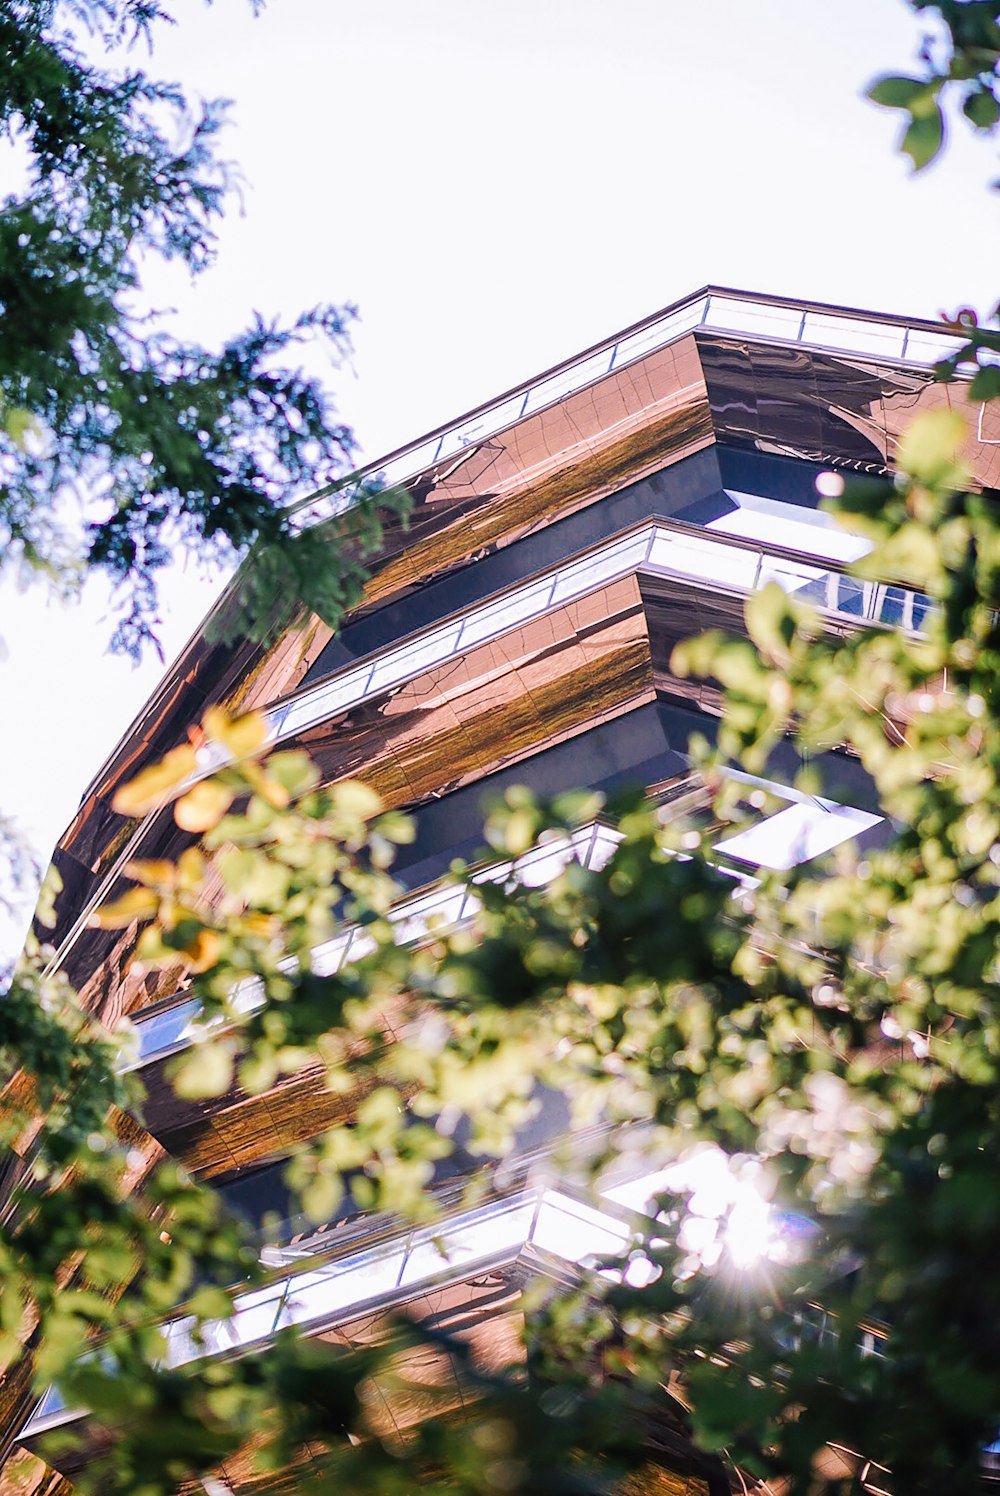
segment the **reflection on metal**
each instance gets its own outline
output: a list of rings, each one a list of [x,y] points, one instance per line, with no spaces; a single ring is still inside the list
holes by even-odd
[[[380,476],[389,487],[439,467],[450,459],[537,411],[553,404],[698,329],[747,335],[754,341],[773,341],[821,350],[849,352],[888,362],[928,368],[956,351],[964,343],[939,324],[708,287],[541,376],[363,470],[356,481]],[[304,499],[294,510],[301,528],[321,522],[343,505],[344,488],[330,494]]]
[[[709,627],[740,628],[743,596],[771,582],[846,623],[870,622],[919,628],[927,614],[928,600],[901,587],[862,581],[821,560],[677,522],[660,522],[636,528],[601,547],[340,673],[277,708],[271,718],[274,740],[301,744],[312,753],[326,783],[361,773],[388,805],[410,804],[466,783],[594,724],[653,700],[657,689],[700,700],[704,687],[671,679],[668,664],[673,642]],[[80,953],[107,994],[107,953],[127,938],[85,928],[90,908],[112,891],[114,870],[78,913]],[[167,809],[145,823],[139,836],[119,849],[116,867],[133,856],[170,856],[183,845]],[[656,584],[652,592],[638,590],[640,577]]]
[[[455,450],[410,482],[414,506],[408,531],[391,521],[356,619],[518,542],[718,442],[875,473],[890,469],[899,433],[917,409],[963,408],[963,386],[936,385],[923,365],[944,352],[936,325],[709,288],[453,424]],[[94,782],[54,855],[64,883],[51,940],[60,963],[75,948],[83,927],[76,918],[121,861],[125,842],[136,830],[111,811],[116,786],[176,744],[210,701],[241,709],[265,709],[300,686],[329,643],[331,632],[315,618],[266,649],[245,641],[229,649],[209,642],[200,630]],[[986,415],[976,443],[976,410],[969,410],[969,461],[976,484],[1000,486],[999,413]],[[448,448],[444,430],[393,455],[392,462],[433,442],[435,451]],[[472,427],[500,409],[503,426],[492,435]],[[902,596],[900,622],[918,628],[920,616]],[[81,985],[91,960],[73,956],[70,975]],[[604,374],[597,378],[603,349],[608,357]],[[221,617],[229,605],[225,597],[214,612]]]
[[[236,1298],[233,1318],[205,1325],[200,1343],[194,1336],[194,1321],[189,1317],[176,1319],[164,1326],[167,1364],[176,1367],[205,1356],[232,1354],[265,1343],[290,1325],[313,1331],[366,1311],[404,1302],[431,1284],[441,1285],[514,1259],[527,1247],[573,1266],[621,1253],[634,1231],[628,1214],[613,1205],[599,1209],[560,1189],[541,1189],[520,1193],[456,1215],[432,1226],[408,1231],[368,1247],[347,1252]],[[21,1435],[26,1438],[83,1415],[80,1409],[66,1408],[56,1388],[49,1388]]]
[[[272,743],[293,737],[413,678],[450,658],[457,657],[603,585],[637,571],[697,580],[709,587],[749,593],[775,582],[790,594],[856,620],[919,628],[929,607],[928,599],[905,589],[856,580],[838,567],[823,564],[824,531],[812,530],[814,565],[795,559],[797,535],[790,536],[791,544],[760,547],[736,535],[711,537],[692,525],[663,522],[644,526],[530,582],[331,677],[266,713]],[[226,761],[222,751],[205,755],[200,775],[208,775]]]

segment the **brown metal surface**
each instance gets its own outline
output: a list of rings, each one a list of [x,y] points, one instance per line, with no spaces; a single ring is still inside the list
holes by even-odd
[[[606,721],[622,716],[660,695],[718,710],[718,691],[709,684],[677,679],[668,668],[673,647],[681,639],[708,628],[743,629],[743,597],[737,594],[707,593],[695,583],[634,573],[386,692],[290,741],[307,749],[320,767],[325,783],[358,776],[377,789],[388,806],[412,805],[469,783]],[[66,967],[84,1002],[109,1025],[177,990],[177,975],[159,976],[130,969],[137,928],[114,932],[86,928],[74,946]],[[195,839],[177,830],[169,806],[153,821],[132,854],[143,857],[175,857]],[[127,885],[119,880],[109,892],[114,897]]]
[[[965,454],[975,486],[991,488],[1000,485],[1000,411],[968,401],[966,383],[943,384],[935,381],[931,371],[905,368],[857,355],[824,352],[799,345],[766,344],[721,333],[702,331],[695,334],[707,387],[716,439],[762,452],[775,452],[851,471],[882,473],[892,470],[900,436],[918,411],[950,409],[962,414],[970,432]]]
[[[414,509],[409,532],[391,525],[357,617],[601,498],[716,441],[866,471],[884,471],[893,459],[900,432],[917,409],[960,407],[970,426],[968,458],[978,484],[1000,483],[1000,416],[965,405],[964,387],[935,384],[929,374],[859,357],[700,331],[654,352],[458,455],[413,483]],[[136,829],[109,809],[115,787],[180,740],[209,702],[222,701],[239,709],[264,706],[296,689],[330,637],[330,630],[313,618],[304,628],[290,630],[267,651],[246,643],[225,649],[196,635],[92,786],[77,816],[59,843],[56,860],[65,882],[56,944]],[[406,797],[406,780],[395,775],[390,756],[379,755],[379,778],[395,801]],[[414,767],[417,795],[433,791]]]
[[[669,657],[676,640],[708,627],[742,627],[742,597],[709,593],[677,580],[642,578],[633,573],[421,675],[307,731],[289,745],[306,747],[320,767],[325,783],[358,776],[377,789],[388,806],[412,805],[469,783],[653,700],[657,691],[684,700],[714,701],[712,688],[677,680],[669,674]],[[83,999],[109,1025],[176,989],[176,976],[164,979],[129,969],[137,929],[112,932],[89,928],[78,938],[66,966]],[[132,853],[142,857],[176,857],[193,838],[177,830],[169,806],[152,823]],[[657,604],[651,635],[650,600]]]

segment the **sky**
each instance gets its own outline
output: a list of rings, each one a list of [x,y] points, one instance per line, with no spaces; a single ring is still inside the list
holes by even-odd
[[[196,284],[162,272],[148,277],[146,291],[157,305],[174,307],[174,328],[212,346],[241,328],[254,310],[289,317],[319,301],[354,302],[360,309],[350,367],[323,372],[368,461],[709,282],[917,316],[997,301],[996,150],[958,127],[943,160],[915,179],[895,152],[896,120],[863,100],[864,86],[881,71],[911,71],[918,27],[902,0],[384,0],[273,0],[257,19],[242,0],[175,0],[176,27],[159,34],[149,68],[197,95],[234,101],[223,150],[243,169],[244,189],[220,227],[217,262]],[[0,809],[17,817],[44,859],[73,814],[87,784],[155,686],[163,667],[152,653],[138,668],[107,653],[114,604],[97,581],[74,606],[0,584],[0,712]],[[163,643],[169,660],[193,631],[223,583],[180,561],[162,581]],[[17,922],[0,926],[0,957],[19,942]]]

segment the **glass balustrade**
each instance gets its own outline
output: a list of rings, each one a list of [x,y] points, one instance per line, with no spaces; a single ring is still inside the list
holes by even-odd
[[[574,858],[584,866],[598,870],[608,862],[621,835],[610,827],[594,821],[568,836],[557,837],[535,848],[517,860],[493,863],[473,874],[473,883],[499,883],[512,879],[524,887],[540,887],[554,880]],[[443,884],[397,904],[388,914],[397,941],[402,944],[417,943],[436,930],[453,930],[470,921],[482,906],[473,889]],[[188,998],[137,1016],[133,1022],[137,1045],[134,1056],[124,1068],[133,1070],[186,1048],[209,1030],[200,1020],[201,1004],[197,998]],[[333,975],[374,950],[374,941],[362,926],[352,924],[311,953],[312,969],[321,976]],[[236,1014],[251,1012],[264,1003],[263,989],[256,979],[246,979],[235,991],[230,1003]],[[291,970],[293,962],[281,963]]]
[[[753,337],[930,368],[957,350],[964,340],[932,325],[865,316],[854,312],[760,299],[723,292],[709,292],[673,307],[654,320],[540,378],[428,438],[417,441],[381,463],[372,465],[334,493],[306,498],[295,510],[299,527],[329,519],[351,501],[352,488],[376,478],[389,488],[434,468],[530,415],[700,328],[725,333],[744,333]]]
[[[462,1280],[472,1272],[513,1262],[526,1249],[569,1266],[597,1268],[604,1276],[619,1281],[622,1271],[601,1261],[622,1256],[631,1242],[646,1234],[658,1208],[657,1196],[665,1191],[691,1192],[691,1210],[702,1219],[726,1216],[734,1261],[745,1268],[752,1264],[739,1250],[733,1227],[746,1231],[750,1196],[757,1204],[752,1220],[762,1256],[779,1258],[782,1236],[801,1237],[805,1219],[775,1211],[743,1181],[734,1176],[720,1150],[695,1150],[668,1169],[636,1176],[584,1199],[565,1186],[533,1188],[456,1213],[430,1226],[400,1230],[396,1236],[343,1248],[339,1254],[236,1297],[232,1318],[204,1324],[197,1335],[193,1318],[183,1315],[163,1325],[166,1364],[176,1367],[209,1356],[235,1353],[263,1345],[285,1327],[315,1329],[406,1300],[416,1292]],[[83,1414],[66,1406],[56,1388],[48,1389],[22,1433],[27,1437]],[[768,1230],[760,1231],[764,1212]]]
[[[236,1298],[233,1317],[205,1325],[197,1338],[194,1320],[186,1315],[163,1326],[166,1364],[176,1367],[202,1357],[236,1352],[265,1342],[286,1326],[314,1327],[408,1298],[417,1290],[462,1279],[469,1271],[513,1260],[528,1244],[567,1263],[581,1265],[591,1258],[619,1253],[632,1235],[631,1223],[612,1212],[599,1210],[562,1191],[553,1189],[521,1193],[451,1217],[433,1226],[400,1233],[397,1238],[349,1251],[318,1267],[312,1267]],[[26,1437],[78,1416],[82,1410],[67,1408],[56,1388],[48,1389],[23,1432]]]
[[[468,650],[534,620],[555,607],[575,601],[596,588],[640,569],[700,581],[710,587],[752,592],[775,580],[784,590],[833,613],[868,622],[882,622],[920,630],[926,617],[930,601],[918,594],[859,580],[847,574],[837,559],[823,557],[824,531],[802,524],[790,532],[788,550],[795,550],[801,534],[809,535],[809,560],[795,560],[734,533],[663,522],[649,524],[404,642],[370,660],[337,673],[266,714],[272,742],[279,742],[317,725]],[[207,761],[202,772],[210,773],[216,765]]]
[[[766,789],[772,797],[789,803],[786,808],[715,844],[714,850],[743,863],[783,870],[816,857],[877,824],[882,818],[857,809],[803,794],[793,788],[735,773],[731,776]],[[572,860],[597,872],[607,864],[621,838],[613,827],[594,821],[570,835],[553,838],[516,860],[493,863],[473,873],[473,884],[513,882],[522,887],[542,887],[555,880]],[[399,944],[415,944],[438,931],[451,932],[470,922],[482,907],[473,887],[438,885],[396,905],[387,915]],[[179,1052],[225,1022],[221,1017],[203,1024],[199,999],[188,998],[137,1016],[132,1022],[138,1046],[124,1069],[136,1069]],[[375,942],[364,926],[350,925],[311,951],[312,970],[321,976],[334,975],[375,950]],[[265,1002],[263,987],[257,979],[246,979],[235,990],[230,1003],[235,1015],[253,1012]],[[758,880],[743,870],[721,865],[716,870],[743,888],[753,888]],[[287,970],[293,969],[294,961],[280,963]]]

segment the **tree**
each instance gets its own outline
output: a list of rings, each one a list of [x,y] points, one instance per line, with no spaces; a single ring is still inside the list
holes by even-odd
[[[344,351],[353,309],[318,306],[285,327],[259,316],[217,352],[170,336],[163,317],[143,308],[142,271],[157,261],[177,260],[195,277],[213,263],[214,226],[239,181],[218,150],[226,105],[216,100],[194,109],[177,86],[158,81],[131,61],[135,48],[172,19],[155,0],[6,0],[0,8],[0,136],[24,182],[0,206],[0,300],[4,331],[0,360],[0,533],[5,561],[71,584],[82,568],[104,570],[126,598],[111,646],[135,654],[156,636],[156,576],[181,545],[221,559],[245,557],[240,626],[266,632],[288,619],[288,609],[312,609],[333,623],[358,595],[362,556],[380,535],[373,488],[358,484],[350,512],[321,531],[296,531],[289,499],[348,477],[355,443],[318,383],[280,361],[310,336],[322,337],[335,355]]]
[[[168,1493],[241,1457],[266,1473],[292,1468],[297,1489],[410,1490],[419,1478],[463,1492],[606,1489],[644,1467],[652,1433],[684,1422],[662,1395],[668,1369],[679,1374],[699,1449],[792,1491],[843,1491],[874,1460],[897,1493],[978,1490],[981,1452],[1000,1428],[997,1289],[1000,863],[999,518],[993,496],[968,492],[961,417],[923,415],[902,443],[896,482],[846,482],[838,511],[877,543],[862,572],[922,589],[938,604],[923,638],[871,629],[834,641],[811,613],[774,588],[747,603],[748,639],[703,638],[683,647],[675,667],[722,683],[727,703],[718,749],[699,758],[719,816],[740,816],[730,765],[759,775],[786,736],[804,752],[845,743],[860,757],[898,831],[884,851],[765,879],[735,908],[692,823],[663,823],[640,796],[604,807],[623,838],[600,872],[572,864],[546,888],[474,883],[481,908],[472,931],[439,932],[419,951],[397,945],[390,922],[392,848],[410,834],[405,816],[383,815],[362,785],[325,789],[302,753],[264,754],[262,724],[209,713],[203,728],[229,762],[192,786],[197,751],[184,747],[121,793],[120,809],[137,814],[172,794],[177,825],[204,838],[175,862],[134,865],[132,889],[100,916],[109,925],[143,924],[138,960],[189,974],[209,1027],[176,1064],[175,1086],[190,1097],[222,1092],[235,1068],[249,1090],[312,1055],[352,1105],[352,1120],[301,1148],[290,1179],[314,1219],[327,1219],[345,1190],[363,1207],[423,1218],[433,1165],[456,1147],[500,1161],[542,1086],[569,1098],[579,1141],[559,1163],[597,1182],[627,1150],[656,1164],[700,1140],[802,1225],[802,1251],[769,1262],[767,1280],[734,1279],[727,1235],[742,1196],[731,1189],[699,1235],[685,1229],[693,1203],[678,1177],[636,1229],[615,1277],[596,1272],[539,1300],[524,1361],[485,1370],[450,1339],[470,1400],[462,1419],[425,1417],[403,1443],[374,1416],[371,1381],[399,1374],[415,1344],[441,1343],[441,1332],[407,1321],[362,1353],[282,1335],[266,1354],[164,1367],[157,1320],[181,1303],[205,1344],[265,1269],[210,1193],[128,1148],[130,1088],[115,1072],[115,1046],[26,963],[0,1013],[11,1190],[1,1234],[0,1316],[10,1385],[54,1377],[114,1433],[87,1469],[95,1490]],[[906,135],[918,166],[932,154],[914,124],[952,83],[971,100],[993,95],[1000,45],[994,6],[938,6],[955,47],[927,49],[924,93],[876,86],[876,96],[911,113]],[[511,860],[594,817],[594,797],[571,794],[545,805],[513,792],[485,828],[497,855]],[[314,947],[343,920],[363,922],[373,950],[339,977],[314,970]],[[963,313],[967,361],[996,350],[997,333]],[[973,376],[973,398],[993,398],[991,363]],[[983,103],[964,112],[984,129]]]

